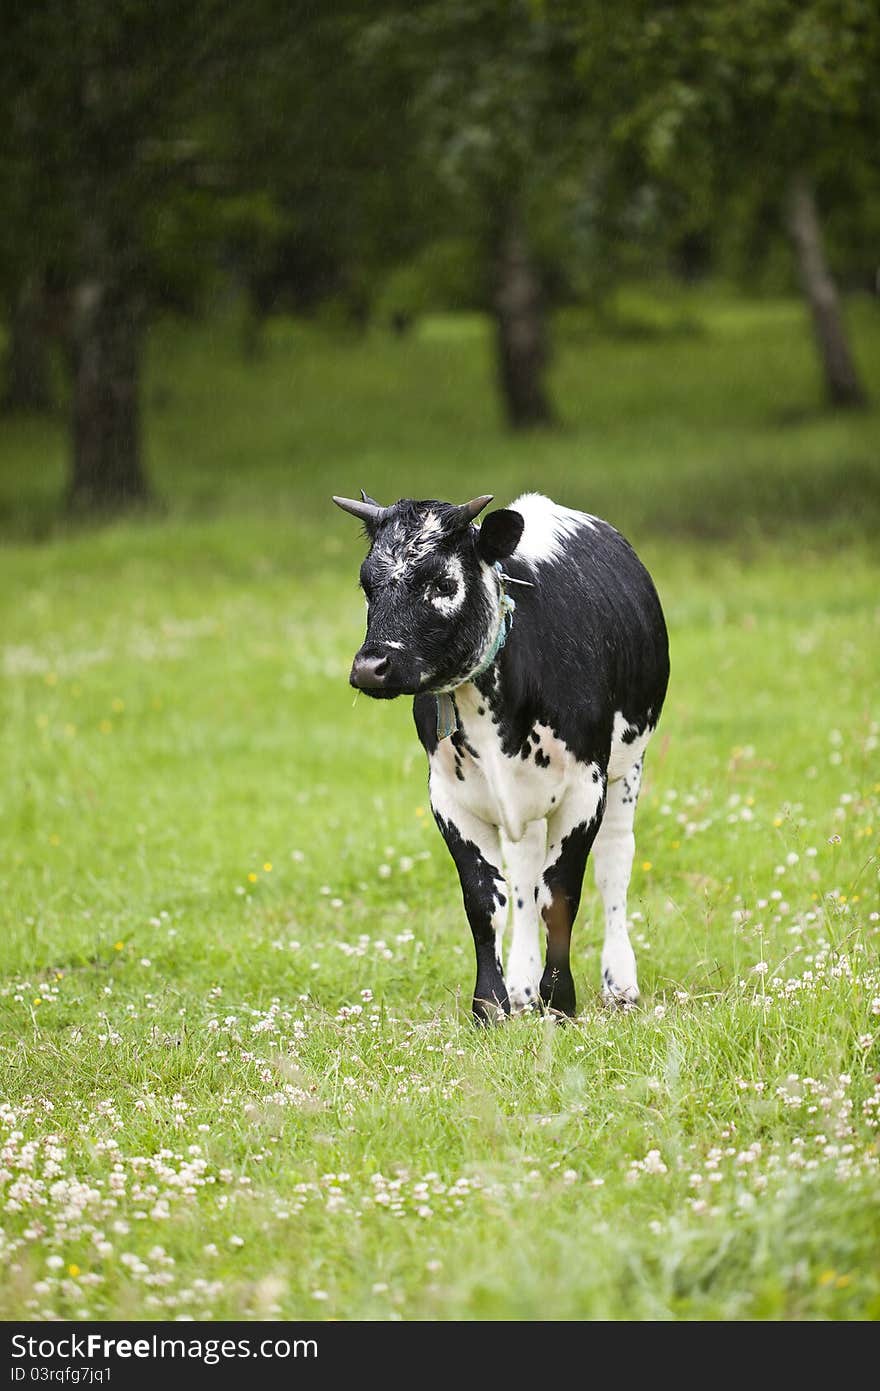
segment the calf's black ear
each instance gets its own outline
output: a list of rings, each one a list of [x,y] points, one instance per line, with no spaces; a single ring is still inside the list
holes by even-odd
[[[479,554],[483,560],[490,564],[506,559],[514,552],[521,538],[525,523],[521,514],[512,509],[501,509],[486,515],[479,529],[477,545]]]

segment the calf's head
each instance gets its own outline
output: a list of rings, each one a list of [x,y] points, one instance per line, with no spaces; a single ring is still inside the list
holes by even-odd
[[[493,566],[513,554],[522,534],[524,521],[520,513],[502,508],[487,515],[478,529],[473,521],[493,498],[485,495],[460,506],[438,501],[403,500],[384,508],[364,493],[360,502],[334,496],[334,503],[362,520],[371,545],[360,571],[360,581],[367,603],[367,633],[351,668],[350,683],[376,698],[445,690],[465,680],[491,648],[501,620],[501,581]]]

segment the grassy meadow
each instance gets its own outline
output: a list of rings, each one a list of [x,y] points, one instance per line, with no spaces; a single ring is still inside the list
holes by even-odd
[[[552,378],[561,429],[514,440],[499,425],[487,328],[479,319],[429,319],[409,337],[340,338],[318,324],[270,324],[258,359],[243,362],[234,323],[159,324],[151,337],[145,397],[148,461],[163,509],[99,529],[72,528],[57,520],[66,444],[63,419],[0,422],[0,1318],[642,1319],[874,1318],[880,1316],[880,702],[880,413],[826,413],[800,304],[679,295],[622,296],[615,330],[561,315]],[[654,574],[670,624],[673,676],[661,727],[648,755],[630,905],[643,1004],[626,1014],[599,1001],[600,906],[590,872],[572,949],[581,1015],[566,1028],[532,1016],[483,1032],[471,1026],[472,948],[453,867],[427,809],[425,767],[407,703],[353,702],[346,675],[363,630],[359,527],[327,501],[363,486],[375,496],[510,497],[530,487],[607,517],[630,536]],[[875,401],[880,401],[880,315],[867,301],[850,306],[856,350]]]

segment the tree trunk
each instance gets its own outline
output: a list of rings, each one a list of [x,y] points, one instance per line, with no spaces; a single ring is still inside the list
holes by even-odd
[[[525,233],[516,215],[508,215],[500,227],[496,243],[495,281],[493,303],[495,317],[499,380],[509,424],[514,430],[553,425],[554,413],[545,389],[544,376],[548,357],[543,299],[540,282],[531,262]]]
[[[98,258],[91,275],[78,286],[75,296],[71,350],[73,379],[73,460],[68,502],[70,510],[80,512],[117,511],[149,501],[150,492],[141,461],[139,392],[143,318],[133,279],[109,258]]]
[[[5,407],[14,411],[44,411],[50,408],[52,401],[41,279],[37,274],[29,274],[20,286],[13,305],[9,325],[9,340],[7,350]]]
[[[799,174],[793,179],[789,192],[789,228],[803,290],[810,308],[815,336],[822,362],[828,396],[833,406],[862,407],[868,401],[850,350],[836,286],[825,256],[814,189],[807,175]]]
[[[78,116],[72,173],[77,236],[75,285],[69,341],[72,382],[72,457],[67,509],[76,513],[117,513],[149,502],[150,491],[141,458],[140,375],[145,318],[141,218],[133,213],[128,201],[137,186],[138,56],[127,57],[124,42],[116,52],[116,28],[104,22],[102,7],[87,5],[78,33],[79,48],[75,62],[79,90],[72,109]]]

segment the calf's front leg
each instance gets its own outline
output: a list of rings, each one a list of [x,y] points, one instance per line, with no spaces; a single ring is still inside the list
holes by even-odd
[[[539,989],[542,969],[539,910],[537,901],[540,878],[546,860],[547,842],[547,823],[543,820],[530,823],[519,841],[514,842],[500,834],[507,881],[510,889],[512,932],[510,946],[506,956],[505,975],[511,1012],[519,1012],[532,1009],[540,1005]]]
[[[458,871],[466,914],[473,935],[476,957],[476,979],[473,1002],[473,1015],[479,1024],[493,1023],[509,1013],[510,1009],[502,968],[502,942],[508,915],[507,889],[502,866],[500,839],[497,830],[466,811],[457,808],[454,813],[433,806],[435,818]]]

